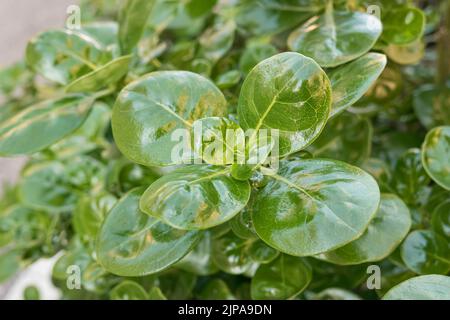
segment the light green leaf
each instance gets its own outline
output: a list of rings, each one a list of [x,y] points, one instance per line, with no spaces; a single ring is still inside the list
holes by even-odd
[[[368,53],[351,62],[338,68],[331,70],[328,75],[330,79],[332,87],[332,108],[330,116],[334,116],[356,103],[369,89],[379,77],[386,66],[387,60],[385,55],[377,53]]]
[[[22,180],[19,185],[19,193],[22,203],[31,208],[44,210],[54,212],[63,212],[73,209],[77,200],[77,196],[68,183],[67,177],[65,175],[65,168],[63,164],[59,162],[45,162],[31,166],[24,171]]]
[[[228,168],[203,165],[193,165],[178,169],[160,178],[147,189],[140,200],[140,206],[142,211],[178,229],[187,230],[207,229],[223,223],[229,220],[245,207],[250,197],[250,187],[248,181],[238,181],[231,178]]]
[[[202,234],[202,238],[192,251],[174,266],[188,272],[201,276],[205,276],[216,273],[218,269],[215,265],[212,259],[212,239],[211,232],[207,231]]]
[[[237,274],[243,274],[248,271],[249,271],[252,266],[253,262],[250,258],[247,251],[249,245],[253,241],[248,241],[238,237],[232,232],[228,232],[227,234],[213,241],[213,261],[219,269],[227,273],[236,275]]]
[[[130,56],[124,56],[111,61],[104,65],[99,67],[85,75],[77,79],[71,83],[65,88],[66,92],[94,92],[104,87],[114,84],[124,77],[128,71],[128,67],[132,57]]]
[[[397,9],[391,9],[386,11],[382,18],[383,26],[383,31],[381,39],[389,44],[402,45],[408,44],[417,40],[422,36],[425,28],[425,16],[421,9],[413,7],[404,7]]]
[[[450,126],[440,126],[442,127],[437,127],[429,131],[422,146],[422,163],[428,175],[438,184],[445,189],[450,190]]]
[[[111,59],[111,54],[106,52],[101,44],[94,39],[85,34],[76,31],[68,30],[56,30],[42,33],[30,41],[26,50],[26,62],[33,70],[50,80],[65,85],[80,77],[94,70]]]
[[[332,1],[328,1],[328,5],[323,15],[314,17],[309,20],[299,28],[291,33],[288,39],[288,46],[291,50],[296,51],[314,59],[321,67],[335,67],[355,59],[368,52],[374,45],[381,33],[382,29],[381,23],[375,16],[360,12],[342,11],[334,11]]]
[[[289,299],[293,298],[304,290],[308,285],[312,278],[312,274],[311,267],[300,258],[284,255],[282,255],[270,264],[264,264],[259,267],[251,283],[251,295],[253,299],[260,300],[270,300]]]
[[[220,21],[216,22],[213,26],[205,30],[198,40],[200,45],[199,54],[214,63],[224,56],[231,48],[233,44],[235,31],[236,26],[233,20],[227,21]]]
[[[99,261],[105,269],[114,274],[125,276],[141,276],[158,272],[164,270],[178,261],[191,251],[199,239],[199,232],[186,232],[174,229],[143,213],[139,209],[139,199],[144,189],[134,189],[124,196],[108,214],[103,224],[97,239],[97,254]]]
[[[185,129],[190,130],[194,121],[203,117],[218,116],[224,115],[226,111],[226,102],[223,95],[212,82],[203,77],[190,72],[182,71],[163,71],[151,73],[125,87],[121,92],[113,109],[112,124],[115,142],[125,156],[135,162],[149,166],[163,166],[181,163],[183,159],[174,159],[174,149],[184,141],[178,142],[179,137],[171,137],[176,129]]]
[[[119,23],[119,40],[121,49],[123,54],[130,54],[140,39],[144,30],[147,21],[152,11],[155,1],[153,0],[126,0],[121,2],[118,19]]]
[[[218,279],[214,279],[209,281],[201,291],[198,296],[198,299],[205,300],[235,300],[235,298],[231,292],[227,285],[223,280]]]
[[[274,56],[259,63],[249,74],[243,84],[239,98],[238,111],[240,125],[245,130],[254,128],[256,133],[261,129],[279,129],[280,155],[284,155],[300,150],[312,142],[320,133],[324,127],[330,111],[331,103],[331,85],[324,71],[311,59],[293,52],[285,52]]]
[[[125,280],[113,288],[110,293],[111,300],[148,300],[149,297],[144,288],[136,282],[128,280]]]
[[[297,256],[309,256],[325,252],[344,245],[360,237],[363,233],[376,213],[380,199],[380,195],[378,185],[372,177],[360,169],[338,161],[319,159],[305,159],[305,160],[282,163],[279,172],[270,177],[274,178],[258,194],[253,214],[253,221],[256,232],[266,243],[282,252]]]
[[[383,300],[450,300],[450,277],[438,275],[426,275],[409,279],[392,288],[392,289],[383,296]]]
[[[324,4],[322,0],[252,0],[240,2],[237,8],[236,20],[240,28],[245,32],[254,35],[267,35],[281,32],[304,21],[323,8]]]
[[[154,287],[149,291],[148,295],[148,299],[151,300],[167,300],[167,299],[163,293],[162,293],[160,288],[156,287]]]
[[[418,274],[447,274],[450,270],[450,243],[443,237],[429,230],[417,230],[408,235],[401,248],[401,257],[407,267],[411,270]]]
[[[392,194],[382,194],[381,199],[380,206],[377,213],[362,236],[356,240],[346,245],[335,250],[324,253],[318,257],[332,263],[343,265],[354,264],[361,264],[366,262],[379,261],[391,254],[401,242],[407,234],[411,226],[411,219],[408,207],[404,203],[401,199]]]
[[[398,158],[394,173],[394,185],[397,193],[407,204],[411,205],[420,204],[426,196],[426,188],[430,181],[428,176],[421,161],[421,156],[420,149],[410,149]]]
[[[33,153],[42,150],[60,140],[77,129],[85,120],[94,101],[94,97],[78,94],[76,95],[67,95],[60,98],[45,101],[29,107],[0,123],[0,155],[8,156]]]
[[[399,45],[391,44],[384,48],[384,51],[389,58],[390,59],[395,62],[402,65],[406,65],[415,64],[419,62],[423,57],[425,53],[425,44],[420,40],[404,45]]]
[[[437,206],[434,211],[432,217],[432,226],[435,232],[446,237],[450,240],[450,197],[448,197],[446,202],[444,202]]]

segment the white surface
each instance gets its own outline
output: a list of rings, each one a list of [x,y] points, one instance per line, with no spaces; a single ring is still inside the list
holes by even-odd
[[[18,278],[8,290],[4,298],[6,300],[19,300],[23,299],[23,292],[26,287],[32,285],[37,287],[40,293],[41,300],[56,300],[60,298],[60,291],[51,284],[51,271],[53,266],[57,259],[57,257],[50,259],[40,259],[22,272]]]

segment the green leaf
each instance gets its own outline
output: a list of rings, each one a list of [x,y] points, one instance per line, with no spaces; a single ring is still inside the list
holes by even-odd
[[[391,44],[384,48],[384,51],[389,58],[391,60],[399,64],[404,65],[416,64],[422,59],[425,53],[425,44],[420,40],[404,45],[397,45]]]
[[[252,242],[248,249],[248,252],[252,260],[257,263],[264,264],[272,262],[272,261],[278,257],[279,253],[277,250],[271,247],[266,245],[263,241],[259,240],[255,240],[257,241]]]
[[[425,28],[425,16],[421,9],[413,7],[403,7],[403,8],[387,10],[382,18],[383,26],[383,32],[380,39],[390,44],[401,45],[409,44],[421,38]]]
[[[152,184],[145,192],[140,201],[141,210],[153,217],[161,220],[177,229],[188,230],[207,229],[223,223],[229,220],[245,207],[250,197],[250,187],[248,181],[238,181],[231,178],[228,168],[203,165],[193,165],[178,169],[162,177]]]
[[[308,149],[312,153],[314,157],[330,158],[347,162],[353,164],[361,164],[370,157],[373,134],[373,129],[370,120],[358,116],[347,112],[331,119],[327,124],[323,132]]]
[[[197,299],[206,300],[235,300],[235,298],[231,292],[227,285],[223,280],[218,279],[214,279],[209,281],[201,291],[198,295]]]
[[[154,287],[149,291],[148,295],[148,299],[151,300],[167,300],[167,299],[163,293],[162,293],[160,288],[156,287]]]
[[[391,254],[406,236],[411,226],[411,219],[408,208],[401,199],[392,194],[382,194],[381,199],[380,206],[375,216],[362,236],[356,240],[346,245],[335,250],[324,253],[318,257],[327,261],[341,265],[356,264],[381,260]]]
[[[231,48],[233,44],[236,25],[235,25],[234,21],[230,20],[228,21],[220,21],[216,22],[213,26],[205,30],[203,34],[200,36],[199,41],[200,46],[199,53],[201,56],[209,60],[214,63],[224,56]]]
[[[0,283],[4,282],[10,278],[20,270],[21,264],[21,257],[22,253],[18,250],[11,249],[9,250],[3,250],[3,247],[0,253]]]
[[[158,276],[159,287],[164,294],[168,300],[184,300],[192,298],[192,293],[197,280],[197,277],[193,274],[174,269],[171,269],[167,271]]]
[[[432,129],[437,126],[448,125],[450,122],[450,83],[445,86],[439,87],[428,84],[423,85],[414,91],[413,96],[413,105],[414,111],[420,122],[428,129]]]
[[[252,44],[246,47],[240,58],[239,63],[240,70],[244,73],[247,74],[260,62],[278,53],[276,48],[270,44],[262,43],[261,44],[257,43],[258,44]]]
[[[148,300],[149,297],[144,288],[136,282],[128,280],[125,280],[112,289],[110,293],[111,300]]]
[[[48,79],[63,85],[65,85],[82,76],[94,70],[99,66],[111,59],[111,55],[105,51],[102,45],[94,39],[85,34],[76,31],[68,30],[56,30],[42,33],[30,41],[26,50],[26,62],[33,70]]]
[[[36,286],[32,285],[28,286],[24,289],[24,291],[23,296],[24,300],[40,300],[40,294],[39,290]]]
[[[380,199],[380,195],[377,183],[371,176],[360,169],[338,161],[319,159],[307,159],[305,160],[282,163],[279,171],[267,185],[258,194],[253,214],[253,221],[256,232],[266,243],[280,251],[294,256],[309,256],[325,252],[344,245],[360,237],[377,211]]]
[[[260,300],[272,300],[289,299],[293,298],[303,291],[308,285],[312,278],[312,274],[311,267],[300,258],[285,255],[281,255],[278,259],[269,264],[264,264],[259,267],[251,283],[251,295],[253,299]]]
[[[436,207],[433,213],[432,218],[432,226],[435,232],[446,237],[450,240],[450,198],[447,198],[447,201],[442,203]]]
[[[259,63],[249,74],[243,84],[239,98],[238,111],[240,124],[244,130],[253,129],[257,132],[261,129],[279,129],[280,155],[284,155],[300,150],[312,142],[320,133],[324,127],[330,111],[331,103],[331,85],[324,71],[311,59],[293,52],[285,52],[274,56]]]
[[[401,248],[401,255],[402,259],[408,268],[418,274],[447,274],[450,270],[450,243],[443,237],[431,231],[425,230],[417,230],[408,235]]]
[[[332,87],[332,108],[330,116],[334,116],[351,106],[355,103],[365,94],[378,78],[381,74],[386,66],[387,60],[385,55],[377,53],[368,53],[351,62],[330,71],[328,75],[330,79]]]
[[[85,34],[94,39],[98,42],[102,44],[103,47],[110,51],[114,52],[118,50],[118,35],[119,25],[114,21],[99,21],[97,22],[92,22],[82,25],[80,32]]]
[[[245,32],[254,35],[268,35],[281,32],[307,19],[324,7],[323,0],[250,0],[240,2],[237,8],[236,21],[241,29]]]
[[[450,277],[437,275],[426,275],[409,279],[392,288],[392,289],[383,296],[383,300],[450,300]]]
[[[183,270],[200,276],[205,276],[210,275],[215,273],[219,270],[215,265],[212,259],[212,239],[211,232],[207,231],[202,234],[202,238],[192,251],[174,266]]]
[[[125,87],[121,92],[113,109],[112,124],[115,142],[125,156],[135,162],[149,166],[163,166],[181,163],[181,159],[173,159],[174,149],[181,143],[172,137],[175,129],[185,129],[190,130],[194,121],[204,117],[225,115],[226,107],[226,102],[223,95],[212,82],[201,76],[185,71],[162,71],[149,74]]]
[[[103,194],[97,195],[84,194],[80,197],[73,212],[73,226],[79,237],[86,240],[95,239],[103,221],[107,214],[118,200],[113,195],[106,193]]]
[[[99,67],[77,79],[68,85],[65,90],[70,93],[83,92],[94,92],[104,87],[114,84],[126,75],[128,71],[128,67],[132,57],[131,55],[127,55],[129,56],[124,56],[111,61],[104,65]]]
[[[121,49],[123,54],[131,53],[133,49],[141,38],[147,21],[152,11],[155,1],[153,0],[126,0],[121,2],[118,19],[119,23],[119,40]]]
[[[321,67],[335,67],[355,59],[368,52],[374,45],[381,33],[382,29],[381,23],[375,16],[360,12],[340,11],[334,11],[332,1],[328,1],[328,5],[323,15],[313,17],[300,27],[291,33],[288,39],[288,46],[291,50],[296,51],[314,59]]]
[[[235,163],[235,155],[240,148],[236,145],[229,145],[228,142],[229,141],[228,137],[227,130],[234,130],[231,132],[241,132],[244,137],[244,133],[240,127],[234,122],[227,118],[221,117],[209,117],[194,121],[191,135],[193,137],[193,149],[196,157],[203,159],[206,163],[214,165],[225,165]],[[240,144],[237,138],[236,139],[236,144]],[[230,135],[234,138],[236,136]]]
[[[422,146],[422,163],[428,175],[438,184],[445,189],[450,190],[450,126],[440,126],[442,127],[437,127],[429,131]]]
[[[361,298],[357,295],[350,291],[338,288],[328,288],[318,293],[313,295],[309,300],[361,300]]]
[[[32,153],[42,150],[60,140],[77,129],[85,120],[95,99],[91,96],[79,95],[67,95],[60,98],[45,101],[29,107],[0,123],[0,155],[7,156]]]
[[[19,193],[22,203],[31,208],[44,210],[54,212],[63,212],[73,209],[77,200],[77,196],[70,187],[65,176],[65,169],[63,164],[58,162],[45,162],[31,166],[24,171],[22,179],[19,186]]]
[[[219,269],[227,273],[236,275],[237,274],[243,274],[248,271],[249,271],[252,266],[253,262],[250,258],[247,252],[248,245],[253,243],[238,237],[232,232],[228,232],[227,234],[213,241],[213,261]]]
[[[139,199],[144,189],[134,189],[124,196],[108,214],[103,224],[97,239],[97,254],[99,261],[105,269],[114,274],[125,276],[141,276],[158,272],[164,270],[178,261],[191,251],[199,239],[199,232],[186,232],[174,229],[155,219],[146,215],[139,210]]]
[[[426,195],[426,188],[430,180],[421,162],[421,154],[419,149],[410,149],[399,158],[395,167],[394,176],[394,185],[398,195],[408,204],[412,205],[420,203]]]

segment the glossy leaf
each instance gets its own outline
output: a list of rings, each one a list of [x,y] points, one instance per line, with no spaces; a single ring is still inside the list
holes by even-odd
[[[216,273],[218,270],[212,259],[212,237],[211,232],[206,232],[202,234],[202,238],[192,251],[174,266],[188,272],[201,276],[204,276]]]
[[[119,22],[119,40],[121,49],[124,54],[131,53],[133,49],[140,39],[142,35],[147,20],[150,15],[155,2],[154,0],[126,0],[121,3],[118,20]]]
[[[164,270],[178,261],[191,251],[199,239],[199,234],[195,232],[186,232],[174,229],[143,213],[139,209],[139,199],[144,189],[134,189],[120,200],[107,216],[97,239],[97,255],[100,262],[105,269],[115,274],[125,276],[141,276],[158,272]]]
[[[416,149],[410,149],[399,158],[394,171],[394,184],[398,195],[408,204],[413,204],[420,203],[425,196],[425,188],[428,184],[430,180],[423,167],[421,160],[420,150]]]
[[[77,92],[94,92],[104,87],[114,84],[124,77],[128,71],[128,67],[131,60],[131,56],[123,56],[112,61],[86,74],[69,84],[66,88],[66,92],[72,93]]]
[[[304,290],[308,285],[311,280],[312,276],[311,268],[302,259],[286,255],[282,255],[270,264],[264,264],[259,267],[251,283],[251,295],[253,299],[262,300],[266,300],[271,299],[275,300],[280,299],[288,299],[293,298]]]
[[[111,300],[148,300],[149,297],[144,288],[137,283],[133,281],[126,280],[122,282],[111,290],[110,294]]]
[[[446,200],[448,201],[442,203],[436,207],[433,213],[432,218],[432,225],[435,232],[446,237],[450,240],[450,198]]]
[[[312,142],[320,133],[324,127],[330,111],[331,103],[331,86],[327,76],[319,66],[311,59],[296,53],[286,52],[274,56],[259,63],[249,74],[243,84],[239,99],[238,110],[240,125],[244,130],[255,129],[257,133],[259,129],[279,129],[280,156],[300,150]]]
[[[402,200],[396,196],[391,194],[382,194],[381,199],[380,206],[375,216],[362,236],[356,240],[344,246],[332,251],[326,252],[318,257],[329,262],[343,265],[354,264],[361,264],[366,262],[379,261],[391,254],[404,238],[407,234],[411,225],[411,220],[409,210]]]
[[[437,127],[430,131],[428,133],[422,146],[422,163],[428,175],[438,184],[445,189],[450,190],[450,126],[443,126],[441,127]]]
[[[414,277],[403,282],[393,288],[383,296],[383,300],[450,300],[450,277],[438,275],[426,275],[424,276]]]
[[[381,38],[384,41],[391,44],[400,45],[408,44],[417,40],[422,36],[425,28],[425,15],[421,10],[413,7],[404,7],[399,9],[387,10],[382,19],[383,23],[383,32]]]
[[[299,28],[291,33],[288,40],[288,46],[291,50],[296,51],[314,59],[317,63],[323,67],[335,67],[355,59],[368,52],[373,46],[380,35],[382,30],[382,26],[380,21],[375,16],[360,12],[334,11],[332,5],[332,1],[329,1],[324,15],[314,17],[309,20]]]
[[[277,250],[267,245],[262,241],[261,240],[257,240],[253,242],[252,243],[248,248],[248,252],[250,256],[253,261],[262,264],[269,263],[278,257],[279,253]]]
[[[234,21],[230,20],[228,21],[220,21],[215,23],[212,27],[208,29],[203,33],[199,39],[200,49],[200,55],[213,62],[216,62],[226,54],[228,50],[230,50],[233,44],[234,40],[234,35],[236,27]]]
[[[344,245],[360,237],[377,211],[380,198],[378,186],[373,178],[362,170],[338,161],[318,159],[310,159],[283,163],[278,173],[272,176],[272,181],[263,189],[258,194],[253,215],[253,221],[255,229],[261,239],[271,246],[282,252],[297,256],[308,256],[328,251]]]
[[[0,123],[0,155],[9,156],[23,154],[29,154],[43,149],[62,139],[67,135],[75,131],[85,120],[94,101],[94,97],[83,95],[69,95],[52,100],[48,100],[29,107],[10,118],[6,119]]]
[[[415,113],[422,125],[428,129],[432,129],[437,126],[448,125],[450,122],[450,83],[442,87],[438,87],[428,84],[426,84],[416,89],[413,95],[413,106]]]
[[[252,265],[252,261],[247,252],[248,246],[251,242],[238,237],[231,232],[228,232],[227,234],[213,241],[213,261],[220,270],[230,274],[242,274],[248,271]]]
[[[236,20],[239,26],[246,32],[255,35],[264,35],[276,33],[283,31],[307,19],[315,13],[322,9],[324,5],[322,0],[315,0],[311,1],[305,0],[251,0],[249,1],[243,1],[237,8],[237,13]]]
[[[223,223],[229,220],[245,207],[250,197],[250,187],[248,181],[237,181],[230,177],[229,169],[205,165],[194,165],[181,168],[160,178],[147,189],[140,200],[140,206],[142,211],[178,229],[187,230],[207,229]]]
[[[450,270],[450,245],[449,241],[434,232],[426,230],[420,230],[410,233],[402,245],[401,252],[402,259],[408,268],[418,274],[447,274]]]
[[[28,65],[35,71],[50,80],[60,84],[65,85],[82,76],[94,70],[99,66],[111,59],[111,55],[105,51],[101,44],[94,39],[85,34],[76,31],[68,30],[56,30],[42,33],[30,41],[26,50],[26,60]]]
[[[176,129],[185,129],[190,130],[194,121],[203,117],[216,116],[222,116],[226,110],[226,102],[222,93],[217,89],[213,83],[199,75],[184,71],[162,71],[149,74],[125,87],[121,92],[113,109],[112,124],[115,142],[126,157],[138,163],[149,166],[164,166],[182,162],[182,157],[175,159],[173,153],[175,147],[184,141],[178,142],[178,137],[174,139],[173,134]]]
[[[330,116],[334,116],[356,103],[369,89],[379,77],[386,66],[387,60],[385,55],[377,53],[368,53],[355,60],[338,68],[331,70],[328,75],[330,79],[332,87],[332,108]]]

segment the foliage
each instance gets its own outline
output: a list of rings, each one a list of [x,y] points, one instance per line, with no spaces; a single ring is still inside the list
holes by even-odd
[[[43,31],[28,43],[24,60],[0,71],[0,156],[29,156],[19,182],[5,191],[0,206],[0,283],[42,257],[60,256],[53,269],[53,282],[68,299],[450,299],[450,67],[446,65],[450,43],[450,4],[420,1],[308,0],[185,0],[117,0],[81,1],[82,28]],[[366,284],[369,264],[381,267],[381,288],[372,291]],[[232,128],[242,138],[235,146],[210,132],[226,133]],[[180,130],[194,136],[186,141],[193,151],[187,153],[174,137]],[[80,290],[70,290],[73,265],[81,269]],[[24,294],[27,299],[39,299],[37,288],[29,287]],[[381,17],[367,13],[368,6],[377,4]],[[253,163],[235,163],[239,157],[257,160]],[[225,148],[207,154],[218,141]],[[211,130],[196,136],[198,126]],[[258,133],[271,131],[267,141]]]

